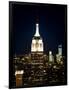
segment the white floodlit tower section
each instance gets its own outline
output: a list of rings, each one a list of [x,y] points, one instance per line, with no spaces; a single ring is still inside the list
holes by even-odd
[[[37,22],[36,27],[36,32],[34,36],[36,37],[40,37],[39,30],[39,24]]]
[[[43,52],[43,42],[41,36],[40,38],[39,29],[39,24],[37,22],[36,27],[36,31],[34,36],[32,40],[31,48],[31,52]]]
[[[52,51],[49,51],[49,62],[54,62],[54,57],[53,59]]]
[[[58,54],[62,56],[62,45],[59,45],[58,48]]]

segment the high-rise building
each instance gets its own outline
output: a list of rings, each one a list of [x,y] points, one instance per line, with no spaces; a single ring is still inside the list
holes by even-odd
[[[39,24],[37,22],[36,27],[36,31],[34,36],[32,40],[31,48],[31,52],[43,52],[43,41],[39,33]]]
[[[62,56],[62,45],[59,45],[58,48],[58,54]]]
[[[59,45],[58,48],[58,54],[56,55],[56,59],[58,63],[60,63],[62,58],[62,45]]]
[[[44,80],[44,76],[46,73],[46,69],[44,67],[44,58],[43,54],[44,56],[43,50],[44,52],[43,41],[39,33],[39,25],[40,24],[36,23],[36,31],[32,40],[31,49],[31,61],[32,59],[31,64],[31,73],[30,77],[32,78],[32,83],[37,83],[38,85],[38,81],[40,83]]]
[[[49,62],[54,62],[54,57],[53,59],[52,51],[49,51]]]

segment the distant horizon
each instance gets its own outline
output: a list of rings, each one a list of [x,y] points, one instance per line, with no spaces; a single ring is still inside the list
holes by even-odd
[[[49,51],[52,51],[53,56],[55,53],[55,55],[58,54],[58,48],[57,46],[57,51],[53,52],[52,50],[46,51],[43,51],[44,54],[48,55],[49,53]],[[30,48],[30,51],[25,51],[25,53],[21,53],[17,54],[16,53],[13,55],[20,55],[31,54],[32,53]],[[64,57],[63,51],[63,47],[62,50],[62,54]],[[38,51],[38,53],[39,53],[39,52]]]

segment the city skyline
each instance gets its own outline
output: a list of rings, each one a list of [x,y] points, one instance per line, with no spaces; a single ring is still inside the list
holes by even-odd
[[[67,85],[67,15],[67,6],[65,5],[48,4],[30,3],[26,3],[10,2],[9,5],[10,10],[9,8],[10,13],[9,16],[10,16],[9,23],[10,34],[9,43],[9,65],[9,88],[30,87],[46,86],[65,85]]]

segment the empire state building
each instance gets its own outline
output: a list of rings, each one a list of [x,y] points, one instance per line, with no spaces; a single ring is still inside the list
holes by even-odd
[[[31,51],[31,52],[35,52],[33,53],[38,52],[39,54],[39,52],[43,53],[43,41],[39,33],[39,25],[40,24],[36,23],[36,31],[33,38],[32,38]]]

